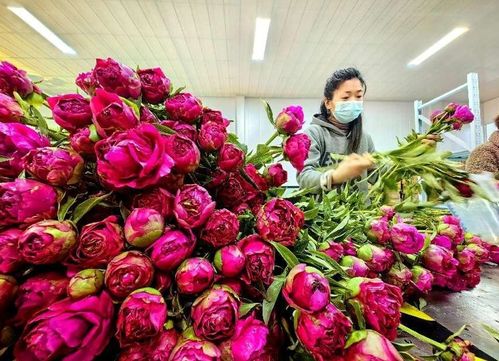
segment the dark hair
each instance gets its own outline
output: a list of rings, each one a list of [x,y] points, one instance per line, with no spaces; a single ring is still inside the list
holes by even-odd
[[[350,67],[351,68],[341,69],[336,71],[327,79],[324,91],[324,97],[327,99],[332,99],[334,91],[344,82],[351,79],[357,79],[361,82],[365,92],[367,89],[366,84],[361,74],[357,69]],[[362,135],[362,115],[359,115],[359,117],[350,123],[348,147],[347,148],[348,153],[356,153],[359,147]],[[328,121],[329,113],[324,101],[322,101],[320,108],[321,117]]]

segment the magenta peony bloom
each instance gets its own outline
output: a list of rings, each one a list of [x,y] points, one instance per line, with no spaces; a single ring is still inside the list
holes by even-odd
[[[206,189],[196,184],[190,184],[182,187],[178,192],[175,199],[174,208],[174,214],[179,225],[183,228],[187,229],[198,228],[204,224],[214,211],[215,207],[215,203]]]
[[[201,233],[201,239],[215,248],[219,248],[234,242],[239,232],[240,224],[236,215],[226,209],[221,209],[213,212],[207,221]]]
[[[137,71],[142,87],[142,97],[145,102],[153,104],[158,104],[164,101],[168,96],[170,92],[171,88],[171,84],[170,80],[166,77],[161,68],[152,68],[148,69],[141,69]]]
[[[287,182],[288,178],[287,177],[287,171],[283,169],[282,164],[278,163],[271,165],[267,168],[265,169],[264,176],[268,184],[272,187],[279,187]]]
[[[10,225],[34,223],[44,219],[55,217],[57,204],[57,194],[54,188],[48,185],[33,180],[17,179],[12,182],[0,183],[0,227]]]
[[[186,231],[166,229],[163,235],[157,241],[153,243],[150,249],[151,258],[154,265],[159,270],[167,272],[175,270],[181,263],[191,255],[195,247],[196,241],[192,232]]]
[[[194,123],[196,119],[200,117],[202,113],[202,105],[200,100],[194,96],[189,93],[180,93],[168,99],[165,102],[165,109],[168,114],[172,120],[179,121],[187,123]]]
[[[304,347],[312,356],[316,361],[325,361],[334,360],[342,354],[346,341],[348,335],[352,329],[352,323],[345,315],[332,304],[328,304],[323,310],[315,313],[297,312],[295,327],[296,334],[301,343]]]
[[[257,194],[257,189],[250,183],[238,172],[234,173],[230,173],[227,178],[225,173],[216,173],[212,182],[216,181],[217,191],[217,200],[220,205],[229,209],[234,210],[243,203],[244,203]],[[221,185],[217,183],[221,181]]]
[[[148,341],[147,342],[135,343],[123,350],[120,354],[118,361],[146,361],[150,360],[157,361],[168,361],[173,349],[177,343],[179,337],[174,328],[170,328],[166,330],[162,330],[159,334]]]
[[[210,341],[219,342],[227,339],[233,335],[236,322],[239,317],[239,299],[231,289],[223,286],[215,286],[211,289],[206,291],[194,301],[191,310],[191,317],[195,334],[199,337]]]
[[[407,254],[414,254],[419,252],[424,246],[424,242],[425,238],[423,234],[419,233],[416,227],[403,223],[398,223],[392,226],[391,232],[391,236],[392,244],[395,250]]]
[[[356,245],[351,239],[347,239],[342,242],[342,245],[344,250],[344,254],[347,255],[353,256],[357,256],[357,249]]]
[[[472,252],[473,252],[478,263],[483,263],[488,262],[490,258],[489,256],[489,252],[485,246],[483,245],[481,246],[477,244],[469,244],[464,248]]]
[[[299,233],[304,224],[304,213],[292,203],[283,199],[273,198],[265,204],[257,215],[256,228],[259,234],[267,241],[273,241],[278,242],[285,246],[293,246]]]
[[[114,59],[108,58],[106,60],[102,59],[96,59],[96,64],[93,70],[93,75],[101,87],[105,89],[106,91],[114,93],[125,98],[132,98],[137,99],[141,94],[141,83],[136,73],[132,69],[125,65],[117,62]]]
[[[320,271],[305,264],[300,264],[292,268],[287,277],[282,290],[283,295],[289,305],[294,308],[306,312],[317,312],[323,310],[330,301],[330,295],[331,291],[328,281]]]
[[[203,111],[201,120],[202,124],[212,122],[216,123],[220,125],[224,128],[228,127],[230,123],[230,121],[223,117],[222,113],[221,112],[217,110],[213,110],[208,108],[204,108]]]
[[[245,269],[242,279],[245,284],[262,282],[266,285],[270,285],[273,280],[273,273],[275,262],[275,255],[273,247],[266,242],[258,235],[254,234],[246,237],[239,241],[237,245],[240,248],[244,255],[246,260]]]
[[[368,226],[367,235],[369,239],[383,245],[387,244],[390,240],[391,236],[388,221],[382,218],[376,220],[372,220]]]
[[[193,141],[193,142],[197,142],[197,138],[198,136],[196,128],[193,125],[177,121],[169,120],[164,120],[160,122],[160,124],[168,127],[175,131],[179,136],[182,136]]]
[[[218,150],[222,147],[225,142],[227,138],[227,132],[224,126],[218,123],[214,122],[208,122],[202,124],[199,132],[198,139],[198,143],[201,149],[207,152],[212,152]]]
[[[215,254],[214,261],[215,268],[225,277],[235,277],[241,274],[244,269],[246,260],[244,255],[237,245],[229,245],[219,249]]]
[[[470,248],[466,247],[461,250],[457,252],[456,257],[459,263],[458,265],[458,269],[464,272],[468,272],[475,268],[477,264],[477,260],[475,254]]]
[[[241,168],[244,163],[245,155],[243,151],[233,144],[229,143],[225,143],[222,147],[219,153],[218,158],[218,167],[223,170],[228,172],[235,171]]]
[[[450,250],[453,248],[453,243],[452,239],[447,236],[441,235],[436,235],[431,242],[431,243]]]
[[[394,285],[404,290],[410,283],[412,279],[412,273],[410,269],[402,263],[396,262],[390,269],[386,275],[385,280],[388,284]]]
[[[52,111],[53,117],[56,123],[62,128],[67,130],[71,133],[75,133],[80,128],[82,128],[92,124],[92,113],[89,101],[79,94],[66,94],[58,96],[48,97],[47,101]]]
[[[342,258],[340,262],[341,267],[342,266],[347,268],[345,270],[350,277],[367,277],[369,273],[369,268],[365,262],[361,259],[354,256],[347,255]]]
[[[244,171],[246,174],[256,186],[258,190],[265,192],[269,189],[269,185],[265,177],[261,174],[258,171],[254,164],[250,163],[245,166],[244,167]]]
[[[432,288],[433,281],[433,277],[432,273],[428,270],[420,266],[415,266],[411,269],[412,275],[412,279],[413,285],[420,293],[426,294],[430,292]]]
[[[231,339],[223,343],[220,347],[222,351],[222,360],[239,361],[268,361],[273,360],[270,348],[270,333],[268,328],[262,321],[255,319],[252,315],[244,319],[239,319],[236,324],[234,334]]]
[[[154,288],[156,289],[163,294],[169,290],[172,284],[172,277],[169,273],[159,272],[156,269],[155,272],[153,284]]]
[[[80,73],[75,80],[75,84],[86,93],[91,96],[95,94],[95,90],[96,88],[100,88],[100,86],[92,71],[81,73]]]
[[[334,240],[329,240],[331,241],[324,242],[320,244],[318,250],[323,253],[327,255],[331,258],[337,261],[341,258],[342,258],[344,250],[342,244],[340,243],[335,242]]]
[[[442,247],[436,245],[430,244],[423,254],[423,262],[424,266],[430,270],[441,274],[447,277],[451,277],[457,270],[457,266],[459,263],[453,256],[452,252]]]
[[[388,221],[392,220],[395,215],[395,209],[392,207],[387,205],[383,205],[380,209],[380,210],[382,214],[382,219],[384,219],[387,221]]]
[[[159,122],[159,120],[149,108],[145,106],[141,106],[139,112],[139,117],[140,123],[147,123],[154,124]]]
[[[21,255],[18,250],[18,240],[23,232],[20,230],[15,228],[11,228],[0,231],[0,274],[5,274],[14,272],[18,270],[23,263]]]
[[[104,273],[102,270],[94,269],[86,269],[77,273],[70,279],[68,287],[68,295],[74,299],[81,298],[87,296],[96,294],[102,289],[104,282]]]
[[[464,232],[461,225],[459,218],[450,215],[442,216],[442,223],[438,227],[438,234],[447,236],[453,240],[453,243],[457,245],[462,243],[464,239]]]
[[[26,262],[39,265],[42,264],[52,264],[60,262],[66,258],[70,250],[76,244],[76,232],[71,222],[67,221],[60,222],[55,220],[44,220],[29,226],[23,233],[19,239],[18,248],[22,257]]]
[[[188,360],[205,361],[221,361],[221,355],[220,351],[217,346],[212,343],[208,341],[185,339],[181,340],[177,344],[170,356],[169,361],[184,361]]]
[[[0,123],[16,123],[20,122],[21,118],[23,115],[23,111],[17,102],[12,98],[6,94],[0,93]]]
[[[97,158],[97,172],[102,182],[108,187],[112,189],[122,189],[127,187],[135,189],[141,189],[158,184],[161,178],[169,174],[172,168],[174,163],[170,156],[166,152],[166,147],[161,135],[154,126],[147,124],[143,124],[136,128],[123,132],[117,133],[110,137],[97,142],[95,146]]]
[[[135,208],[130,214],[126,220],[124,228],[125,237],[128,243],[136,247],[143,248],[148,247],[162,235],[164,228],[164,220],[160,213],[155,210],[147,208]]]
[[[140,123],[136,113],[117,95],[113,93],[110,93],[102,89],[96,89],[96,95],[91,99],[90,106],[93,116],[92,120],[96,128],[97,132],[101,138],[106,138],[114,134],[115,132],[130,129],[135,127]]]
[[[375,272],[383,272],[388,271],[395,261],[394,253],[390,250],[385,248],[381,248],[370,244],[366,244],[357,249],[357,256],[361,259],[365,261],[370,269]]]
[[[220,281],[216,281],[217,284],[227,287],[229,287],[236,295],[241,296],[243,291],[242,284],[240,280],[235,278],[224,278]]]
[[[141,342],[149,340],[160,333],[167,318],[167,307],[165,301],[159,292],[152,288],[141,288],[131,293],[123,302],[118,312],[117,329],[116,336],[122,348],[130,345],[135,342]]]
[[[7,275],[0,275],[0,314],[4,317],[4,315],[8,309],[12,304],[16,295],[18,288],[17,283],[14,277]]]
[[[167,219],[173,217],[174,196],[170,192],[163,188],[157,187],[134,196],[132,204],[132,208],[148,208],[153,209],[160,213],[163,218]]]
[[[12,64],[6,61],[2,61],[0,64],[0,93],[6,94],[12,97],[14,92],[18,92],[21,97],[25,97],[33,92],[34,88],[32,82],[27,75],[26,71],[17,68]]]
[[[178,268],[175,275],[175,279],[179,293],[184,294],[196,294],[201,292],[208,288],[213,283],[215,271],[210,262],[203,258],[199,257],[186,259]]]
[[[185,174],[193,172],[198,168],[200,161],[200,152],[196,144],[191,140],[182,136],[174,134],[175,135],[164,136],[166,151],[174,161],[175,165],[175,170],[180,173]]]
[[[295,169],[300,173],[303,169],[305,160],[308,158],[308,154],[311,144],[309,137],[305,134],[296,134],[291,136],[284,141],[284,146],[283,150],[285,159],[289,161]]]
[[[495,245],[491,245],[490,249],[489,254],[490,261],[494,263],[499,264],[499,246]]]
[[[151,285],[154,274],[154,268],[149,258],[143,254],[137,251],[129,251],[120,254],[111,260],[107,267],[105,274],[105,284],[111,295],[117,299],[123,299],[135,290]]]
[[[0,123],[0,157],[7,159],[0,162],[0,176],[11,177],[17,177],[24,168],[24,162],[23,157],[31,150],[41,147],[50,146],[50,140],[44,136],[43,136],[31,128],[23,124],[17,123]]]
[[[355,337],[360,340],[346,349],[346,353],[343,359],[345,361],[367,361],[365,360],[374,361],[403,361],[403,358],[389,340],[375,331],[367,329],[368,330],[355,331],[351,337],[354,337],[360,335],[365,335],[365,337]]]
[[[87,128],[82,128],[73,134],[71,134],[69,138],[71,146],[76,152],[83,156],[88,156],[94,159],[95,153],[94,147],[96,142],[93,139],[91,131],[89,127],[85,127]]]
[[[33,360],[37,361],[58,359],[68,361],[90,361],[95,359],[106,347],[112,336],[112,329],[114,308],[112,300],[105,291],[99,295],[86,297],[80,300],[73,300],[69,298],[51,304],[28,322],[14,349],[15,360]]]
[[[77,244],[71,251],[68,260],[68,264],[76,265],[80,268],[104,268],[116,256],[121,253],[124,248],[124,234],[116,216],[110,216],[101,221],[88,224],[82,227]]]
[[[474,116],[470,108],[466,105],[457,105],[455,109],[454,113],[452,117],[454,119],[461,123],[466,124],[470,123],[474,120]]]
[[[67,288],[69,279],[63,275],[55,272],[47,272],[28,278],[25,282],[20,285],[15,303],[17,309],[17,313],[14,321],[16,325],[23,325],[33,318],[38,311],[43,310],[55,302],[67,296]]]
[[[301,106],[296,105],[294,106],[289,106],[283,109],[278,115],[275,121],[276,126],[277,130],[281,133],[290,135],[294,134],[302,128],[304,121],[304,115],[303,110]]]
[[[347,286],[351,292],[351,297],[356,301],[360,303],[364,317],[368,325],[373,329],[379,332],[390,340],[394,340],[397,336],[397,328],[400,322],[400,309],[403,303],[402,293],[399,287],[385,283],[379,279],[372,279],[357,277],[349,280]]]
[[[42,181],[54,186],[61,186],[77,184],[80,180],[84,165],[84,160],[79,154],[72,150],[67,150],[55,147],[44,147],[31,150],[24,158],[25,164],[25,169],[32,175]]]

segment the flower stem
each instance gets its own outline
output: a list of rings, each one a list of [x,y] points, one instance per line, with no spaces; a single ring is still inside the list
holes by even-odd
[[[276,139],[279,134],[279,132],[277,131],[275,132],[274,132],[270,138],[266,141],[265,145],[268,146],[271,144],[274,139]]]
[[[433,340],[417,332],[402,324],[399,324],[398,328],[401,330],[414,337],[421,341],[431,345],[438,349],[442,351],[446,349],[446,345],[443,344],[439,342]]]

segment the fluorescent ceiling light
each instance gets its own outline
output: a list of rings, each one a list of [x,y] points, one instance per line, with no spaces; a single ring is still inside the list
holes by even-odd
[[[255,60],[260,61],[264,59],[266,45],[270,23],[270,18],[264,18],[256,17],[255,28],[254,39],[252,59]]]
[[[408,66],[416,66],[420,64],[437,52],[443,48],[457,38],[469,30],[468,28],[464,27],[457,27],[443,37],[417,57],[412,60],[408,63]]]
[[[23,7],[13,6],[7,6],[8,9],[20,18],[27,24],[41,35],[47,40],[51,43],[62,52],[69,55],[77,55],[76,51],[68,45],[53,32],[48,28],[39,20],[32,14],[28,10]]]

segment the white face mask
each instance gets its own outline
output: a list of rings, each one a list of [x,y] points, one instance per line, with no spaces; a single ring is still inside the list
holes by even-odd
[[[338,101],[335,105],[335,109],[333,112],[334,118],[340,122],[340,123],[347,124],[351,122],[359,117],[363,110],[363,101]]]

